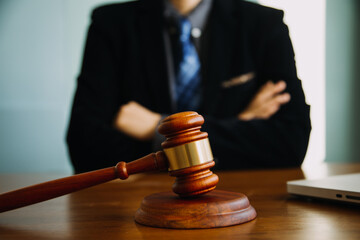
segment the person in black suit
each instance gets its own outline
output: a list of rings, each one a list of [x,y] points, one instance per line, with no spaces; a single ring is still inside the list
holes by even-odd
[[[206,119],[201,131],[208,132],[213,154],[216,159],[218,169],[263,168],[300,166],[306,153],[311,127],[309,112],[300,81],[297,76],[293,50],[287,26],[283,22],[283,12],[278,10],[239,0],[139,0],[139,1],[103,6],[94,10],[85,48],[83,63],[74,100],[67,138],[70,157],[76,173],[115,165],[118,161],[131,161],[152,152],[159,141],[156,128],[162,117],[177,111],[173,96],[173,82],[177,53],[171,21],[166,14],[176,12],[181,16],[193,17],[201,27],[193,35],[201,63],[201,101],[195,110]]]

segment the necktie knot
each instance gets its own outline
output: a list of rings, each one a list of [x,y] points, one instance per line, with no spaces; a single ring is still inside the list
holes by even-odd
[[[190,40],[191,33],[192,27],[190,21],[185,18],[181,18],[179,21],[179,25],[180,41],[185,42]]]

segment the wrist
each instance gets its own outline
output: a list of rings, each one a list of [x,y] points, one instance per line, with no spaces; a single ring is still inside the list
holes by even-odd
[[[239,114],[238,117],[239,120],[246,121],[252,120],[254,118],[253,114],[252,114],[249,112],[243,112]]]

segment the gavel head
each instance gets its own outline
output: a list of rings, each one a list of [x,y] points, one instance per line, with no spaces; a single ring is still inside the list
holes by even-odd
[[[177,177],[173,186],[173,191],[182,197],[188,197],[203,194],[213,190],[216,186],[219,180],[217,175],[212,173],[209,169],[215,165],[208,138],[208,133],[200,131],[201,126],[204,122],[204,118],[196,112],[182,112],[180,113],[174,114],[164,119],[161,123],[158,129],[159,133],[163,135],[167,138],[162,144],[162,146],[169,162],[169,168],[170,176]]]

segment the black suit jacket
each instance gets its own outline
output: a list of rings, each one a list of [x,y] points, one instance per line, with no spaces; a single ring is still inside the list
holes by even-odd
[[[299,166],[302,162],[307,148],[310,131],[309,107],[306,103],[300,80],[297,77],[293,50],[286,25],[282,21],[283,15],[281,11],[238,0],[214,0],[208,23],[208,40],[204,48],[207,58],[202,64],[205,70],[202,77],[203,97],[199,112],[206,119],[202,130],[208,132],[214,156],[217,160],[217,169],[260,167],[262,168]],[[120,106],[132,99],[153,111],[165,114],[172,114],[164,48],[162,0],[141,0],[140,1],[104,6],[94,10],[86,44],[82,68],[79,77],[67,139],[72,163],[77,172],[86,171],[113,165],[120,161],[130,161],[151,152],[151,143],[137,141],[116,130],[112,126],[113,120]],[[287,90],[291,95],[291,101],[268,120],[239,121],[235,116],[244,109],[261,86],[269,80],[286,80]],[[254,73],[254,77],[245,81],[230,80],[247,73]]]

